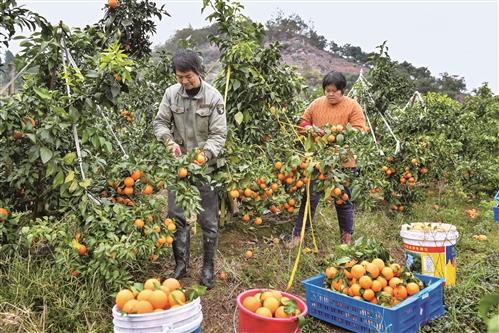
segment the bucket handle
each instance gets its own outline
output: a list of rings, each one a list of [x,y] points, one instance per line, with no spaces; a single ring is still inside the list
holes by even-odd
[[[169,324],[162,325],[162,333],[168,333],[172,331],[173,330],[173,326],[170,322]]]

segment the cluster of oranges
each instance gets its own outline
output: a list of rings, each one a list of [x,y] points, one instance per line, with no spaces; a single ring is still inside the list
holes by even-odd
[[[146,281],[143,286],[143,290],[139,291],[134,289],[124,289],[119,291],[115,297],[115,303],[118,310],[124,313],[131,314],[140,314],[163,311],[179,307],[188,303],[186,293],[181,289],[181,285],[179,281],[173,278],[166,279],[161,283],[159,278],[151,278]]]
[[[377,258],[369,262],[365,260],[359,263],[355,260],[351,260],[344,264],[328,267],[325,272],[327,286],[336,291],[350,296],[356,299],[362,300],[384,306],[392,306],[398,304],[407,298],[417,293],[424,288],[424,284],[410,272],[404,271],[402,267],[398,264],[394,263],[386,265],[382,259]]]
[[[243,300],[242,305],[250,311],[264,317],[273,318],[288,318],[300,315],[301,311],[297,307],[295,302],[287,297],[283,296],[281,292],[276,290],[264,290],[266,291],[259,292],[252,296],[248,296]]]
[[[154,187],[150,184],[148,179],[144,175],[142,171],[138,170],[134,170],[130,175],[126,177],[120,182],[108,181],[107,186],[115,192],[115,196],[112,196],[111,201],[127,205],[128,206],[134,206],[135,202],[132,200],[133,194],[140,194],[146,196],[150,195],[154,193]],[[102,191],[100,194],[101,197],[109,197],[110,195],[108,191]],[[158,188],[164,187],[164,184],[158,184]]]
[[[170,233],[176,232],[176,226],[173,220],[169,218],[164,219],[163,224],[164,229],[167,231],[167,234],[161,234],[162,228],[160,224],[154,224],[154,218],[152,215],[148,215],[145,219],[140,218],[134,219],[133,223],[136,228],[143,231],[146,236],[151,232],[160,235],[156,242],[156,247],[159,248],[166,244],[171,245],[174,240]],[[146,223],[145,221],[152,226],[149,228],[145,229]]]

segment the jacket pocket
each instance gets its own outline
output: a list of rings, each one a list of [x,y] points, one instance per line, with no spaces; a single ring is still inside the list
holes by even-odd
[[[195,111],[196,115],[195,117],[196,121],[196,129],[200,136],[203,141],[206,141],[209,131],[209,122],[212,111],[208,108],[201,108]]]
[[[173,131],[174,139],[178,144],[182,145],[185,137],[185,110],[184,108],[177,105],[171,105],[170,107],[172,111],[173,117],[173,126],[174,130]]]

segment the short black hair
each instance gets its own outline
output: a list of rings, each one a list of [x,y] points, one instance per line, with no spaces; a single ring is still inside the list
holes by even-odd
[[[195,52],[191,50],[187,49],[180,49],[175,52],[172,59],[173,71],[177,71],[185,72],[191,70],[195,72],[195,73],[199,75],[201,74],[202,62],[200,56]]]
[[[332,71],[330,72],[324,76],[322,84],[323,90],[325,90],[327,86],[332,85],[333,85],[339,90],[340,90],[343,94],[346,87],[347,83],[345,76],[341,73],[336,71]]]

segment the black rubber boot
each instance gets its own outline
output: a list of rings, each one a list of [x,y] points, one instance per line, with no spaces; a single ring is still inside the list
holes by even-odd
[[[184,277],[187,272],[187,268],[189,264],[190,249],[190,228],[186,227],[177,230],[174,236],[173,248],[173,252],[176,266],[173,274],[173,278],[178,279]]]
[[[214,285],[214,262],[218,245],[218,237],[209,236],[203,235],[203,248],[204,252],[203,261],[203,265],[201,277],[201,284],[205,286],[210,290]]]
[[[168,216],[174,219],[177,229],[174,235],[173,251],[176,267],[171,277],[178,279],[185,276],[189,262],[190,234],[191,226],[186,223],[184,212],[175,202],[175,193],[172,191],[168,191]]]

